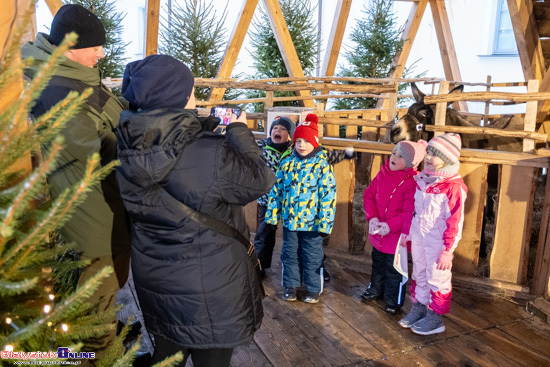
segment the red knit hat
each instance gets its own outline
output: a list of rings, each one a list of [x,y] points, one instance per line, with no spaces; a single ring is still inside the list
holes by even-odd
[[[425,140],[420,139],[418,142],[406,141],[402,141],[396,144],[393,150],[394,152],[399,151],[400,155],[405,161],[407,168],[415,167],[423,160],[426,153],[426,148],[428,144]]]
[[[316,149],[319,145],[318,132],[318,117],[314,114],[308,114],[305,119],[296,129],[293,136],[293,141],[294,143],[298,138],[302,138],[311,143]]]

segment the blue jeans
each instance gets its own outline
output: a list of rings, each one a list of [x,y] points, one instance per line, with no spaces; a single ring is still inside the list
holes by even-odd
[[[301,276],[300,267],[303,266],[303,279],[308,292],[322,293],[324,280],[323,281],[322,267],[323,255],[322,238],[318,232],[298,231],[289,231],[286,227],[283,230],[283,244],[281,256],[282,266],[282,287],[296,288],[301,286]]]

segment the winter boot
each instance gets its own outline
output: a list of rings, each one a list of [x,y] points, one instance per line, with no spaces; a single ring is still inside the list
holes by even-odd
[[[317,303],[319,300],[319,293],[313,292],[309,292],[309,290],[306,294],[306,296],[303,301],[307,303]]]
[[[288,301],[294,301],[297,299],[297,295],[296,288],[286,287],[285,286],[282,299]]]
[[[445,328],[443,318],[443,316],[435,313],[432,309],[428,309],[426,317],[420,320],[413,324],[411,328],[414,333],[422,335],[428,335],[445,332]]]
[[[427,312],[427,308],[424,304],[417,302],[413,302],[409,313],[398,322],[399,325],[405,328],[411,328],[413,324],[422,319],[425,318]]]

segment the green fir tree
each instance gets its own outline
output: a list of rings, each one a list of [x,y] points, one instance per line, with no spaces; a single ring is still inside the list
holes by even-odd
[[[393,0],[373,0],[370,7],[364,6],[365,18],[358,20],[350,35],[353,44],[345,54],[346,61],[350,66],[342,67],[338,75],[342,77],[378,78],[390,77],[393,71],[392,62],[395,55],[401,51],[403,44],[401,37],[402,29],[398,27],[393,9]],[[333,104],[333,108],[337,110],[346,109],[368,109],[376,107],[376,99],[370,98],[352,98],[348,99],[337,99]]]
[[[184,0],[183,4],[176,3],[172,8],[166,7],[166,14],[162,17],[159,41],[159,53],[166,54],[174,57],[188,66],[196,78],[216,78],[220,66],[227,41],[225,23],[227,15],[226,7],[218,17],[218,9],[213,5],[213,1],[207,2],[203,0]],[[195,95],[198,100],[207,100],[210,93],[210,88],[196,88]],[[225,99],[230,99],[235,96],[233,91],[227,90]]]
[[[280,7],[303,70],[304,75],[312,75],[318,60],[319,48],[319,35],[317,29],[315,10],[310,0],[279,0]],[[260,15],[255,17],[252,23],[252,29],[250,33],[252,50],[249,51],[254,57],[253,65],[256,70],[256,74],[250,78],[255,79],[288,77],[289,75],[271,27],[266,9],[260,8]],[[247,98],[261,98],[266,96],[264,91],[251,91],[246,93]],[[298,106],[299,102],[277,102],[275,106]],[[274,93],[274,97],[293,96],[294,92]],[[263,104],[254,104],[254,112],[263,112]]]
[[[91,93],[91,88],[80,94],[73,92],[43,115],[37,118],[23,131],[17,127],[27,125],[27,117],[34,101],[44,89],[52,75],[59,58],[76,40],[76,33],[72,35],[56,49],[49,62],[45,63],[32,80],[22,84],[22,93],[17,93],[23,73],[23,69],[33,63],[31,59],[21,62],[18,50],[25,29],[27,29],[34,11],[33,6],[25,15],[21,25],[12,27],[13,34],[0,62],[0,88],[3,92],[3,102],[0,112],[0,227],[0,330],[0,348],[5,351],[20,352],[57,352],[57,348],[64,347],[75,353],[85,352],[84,342],[91,337],[99,337],[114,326],[109,322],[115,310],[101,314],[90,314],[91,305],[87,300],[97,289],[103,279],[114,271],[110,266],[102,269],[83,286],[76,289],[55,286],[65,279],[66,275],[87,263],[66,260],[62,255],[71,250],[71,244],[62,244],[51,240],[54,232],[66,223],[74,210],[85,198],[87,192],[112,170],[119,162],[102,165],[98,154],[90,156],[84,177],[79,184],[67,190],[54,200],[47,200],[46,176],[55,166],[57,154],[64,145],[59,133]],[[124,351],[123,340],[128,330],[126,326],[103,360],[94,362],[98,366],[131,366],[139,349],[139,341],[120,358]],[[51,144],[50,153],[29,172],[14,169],[14,164],[23,157],[28,157],[42,144]],[[180,353],[161,365],[171,365],[183,357]]]
[[[106,43],[103,47],[105,56],[98,61],[98,67],[101,71],[103,77],[119,78],[123,76],[126,63],[125,50],[129,42],[122,42],[122,34],[123,28],[122,24],[125,14],[116,11],[116,2],[107,0],[71,0],[73,1],[64,0],[63,4],[78,4],[92,11],[100,19],[104,26],[106,31]]]

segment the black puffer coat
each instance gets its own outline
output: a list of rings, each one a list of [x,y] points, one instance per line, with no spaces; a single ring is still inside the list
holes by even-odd
[[[118,130],[118,152],[121,165],[117,171],[117,178],[124,201],[133,222],[132,267],[136,289],[148,330],[184,347],[204,349],[209,348],[231,348],[250,341],[261,323],[263,313],[260,290],[251,261],[247,257],[245,247],[238,241],[219,234],[183,216],[167,192],[197,211],[209,214],[239,230],[248,239],[249,233],[242,207],[270,190],[274,183],[274,176],[263,160],[262,154],[245,124],[235,123],[228,126],[226,136],[204,130],[193,110],[170,110],[162,109],[142,112],[126,111],[122,112]]]

